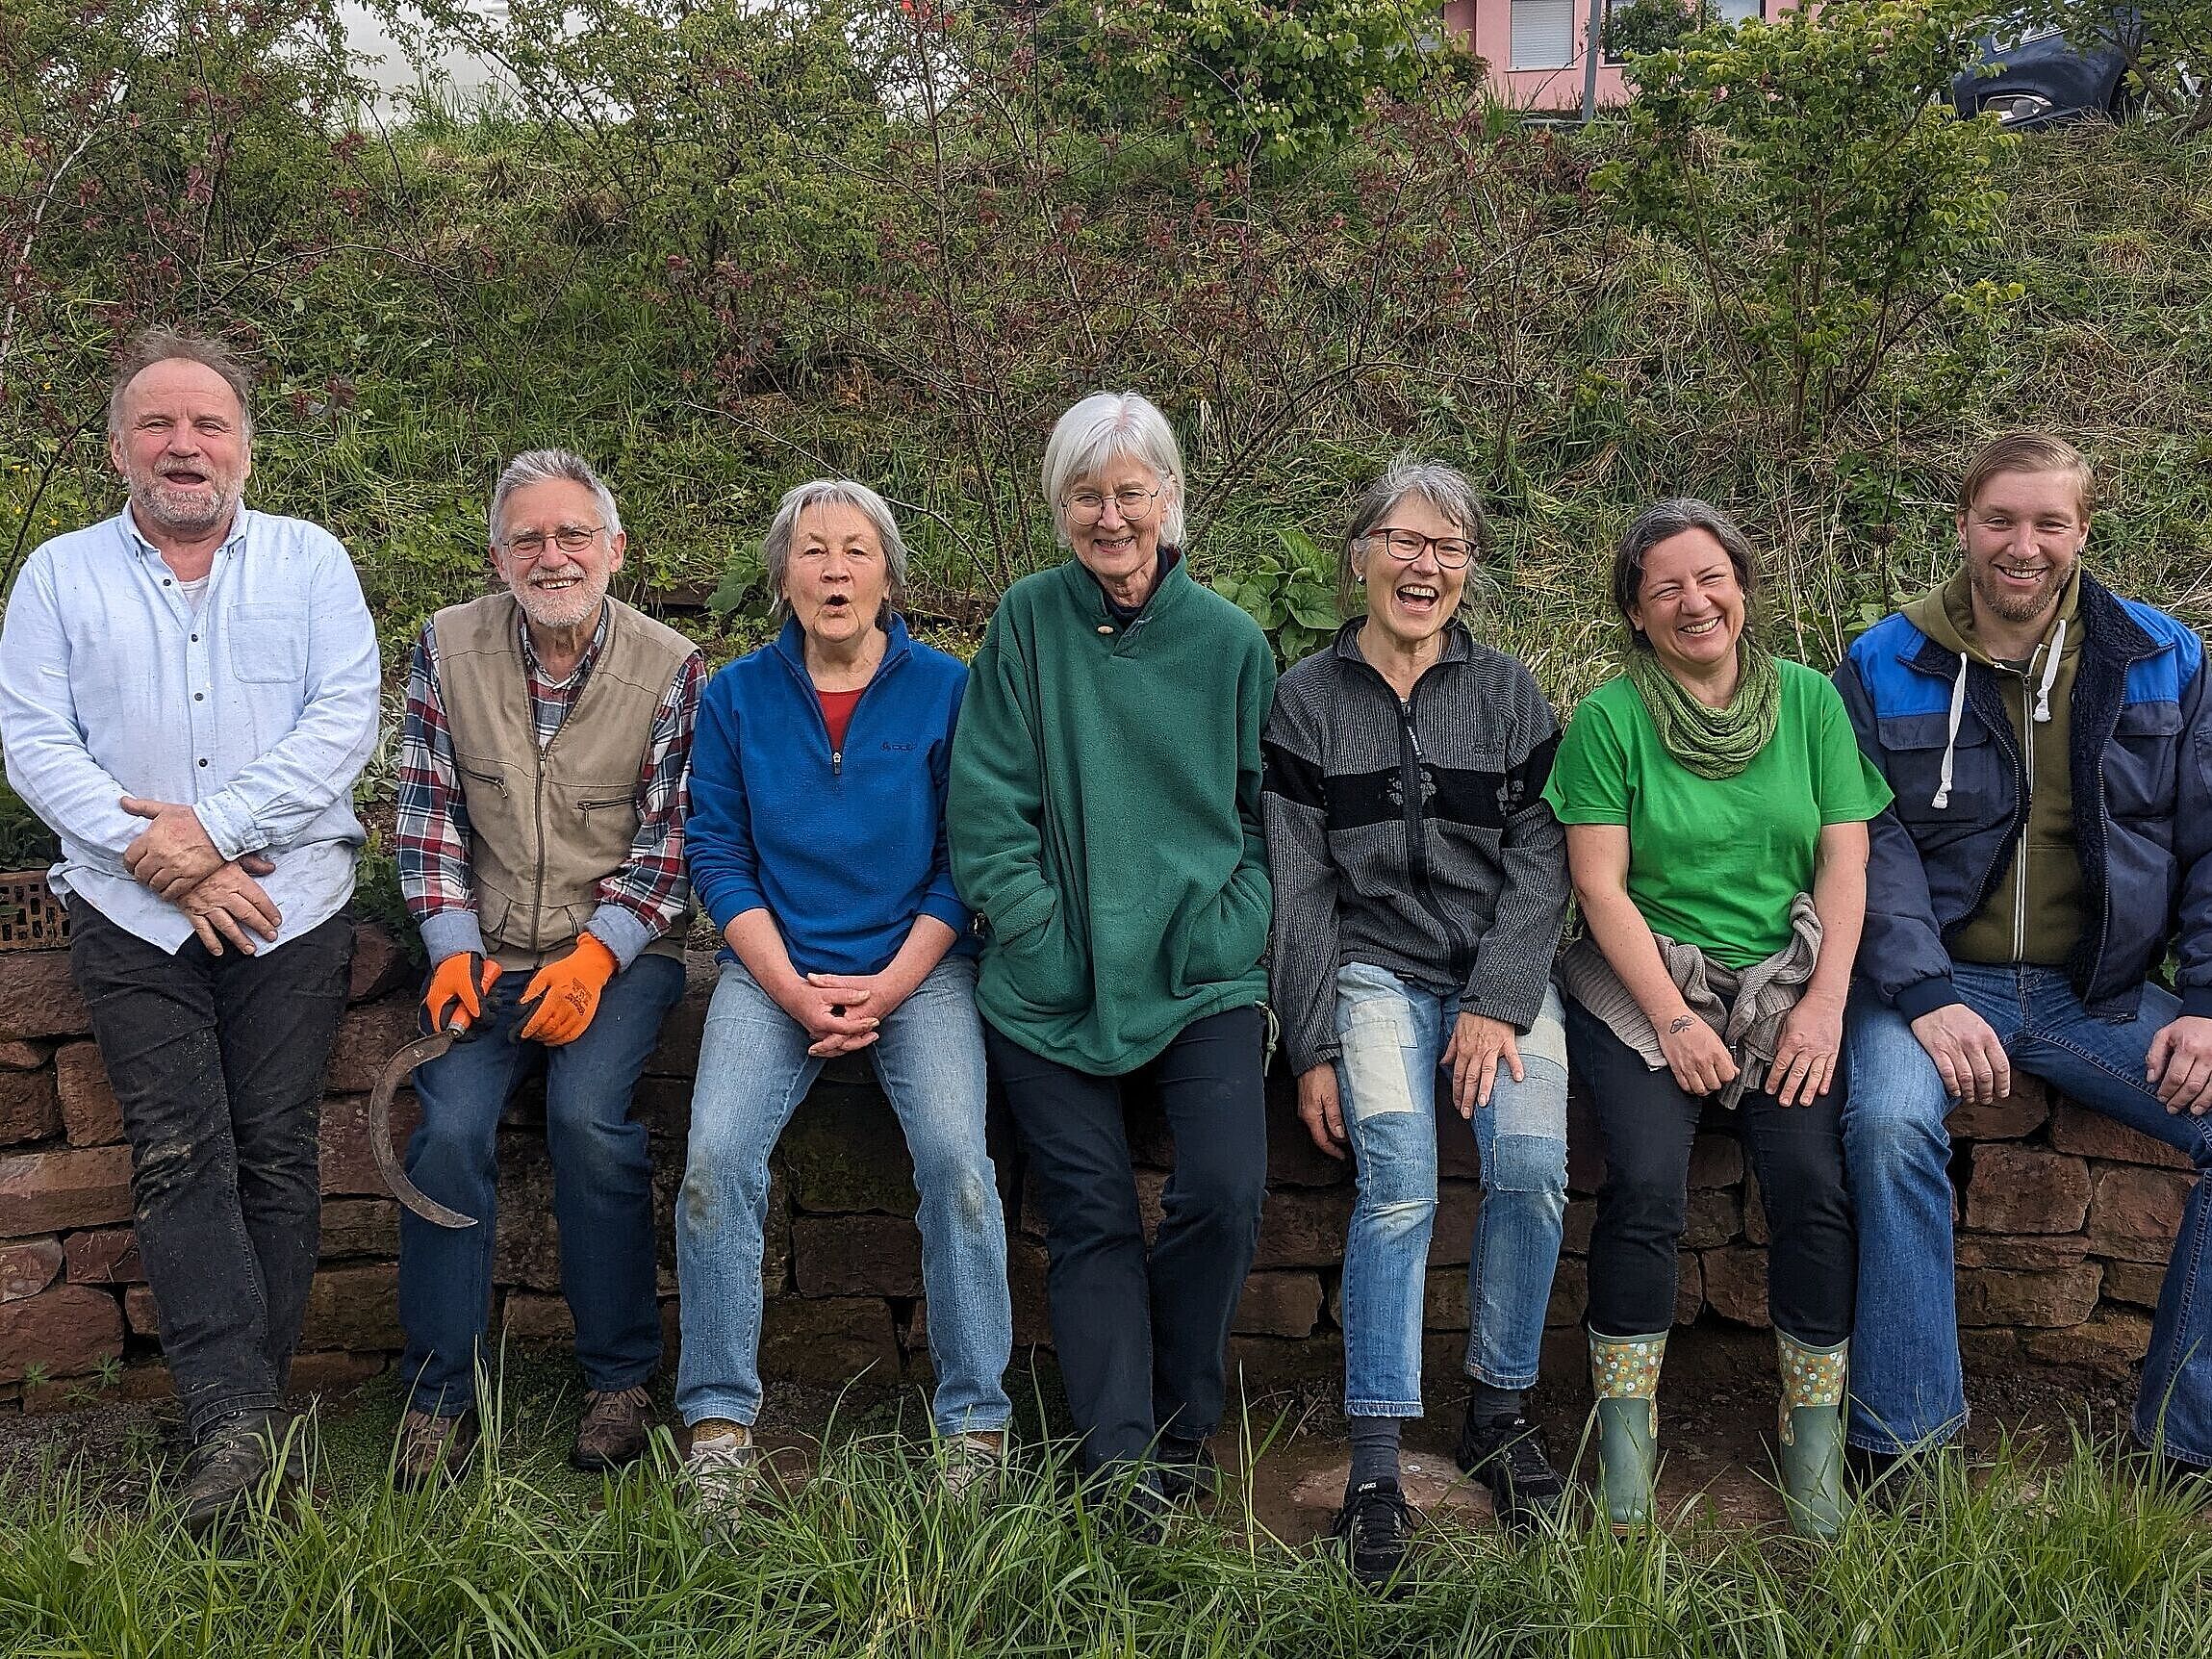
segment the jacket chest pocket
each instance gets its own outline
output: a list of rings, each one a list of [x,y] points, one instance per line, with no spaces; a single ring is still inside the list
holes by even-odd
[[[2118,716],[2113,737],[2102,757],[2107,810],[2116,818],[2171,817],[2176,797],[2181,727],[2180,708],[2173,703],[2155,702],[2123,706]]]
[[[1955,736],[1950,731],[1947,713],[1901,716],[1880,722],[1879,732],[1898,818],[1916,830],[1967,830],[1990,827],[2008,815],[2016,802],[2011,760],[1971,708],[1966,710]],[[1949,773],[1947,785],[1945,777],[1946,754]]]
[[[223,620],[230,668],[235,678],[244,683],[300,683],[305,677],[308,642],[308,620],[305,608],[292,604],[241,603],[230,607]]]

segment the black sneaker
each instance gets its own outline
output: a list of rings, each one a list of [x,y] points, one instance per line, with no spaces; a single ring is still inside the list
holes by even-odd
[[[1496,1521],[1509,1530],[1527,1530],[1557,1513],[1567,1490],[1564,1478],[1552,1467],[1540,1432],[1523,1417],[1479,1426],[1470,1416],[1463,1427],[1456,1458],[1459,1467],[1491,1493]]]
[[[1367,1589],[1381,1589],[1391,1584],[1404,1565],[1408,1540],[1416,1520],[1396,1480],[1372,1480],[1349,1491],[1333,1525],[1332,1534],[1341,1544],[1345,1560],[1356,1581]]]
[[[1160,1490],[1171,1503],[1184,1503],[1212,1498],[1219,1493],[1220,1466],[1206,1442],[1163,1438],[1159,1444],[1155,1469]]]
[[[208,1429],[195,1443],[184,1466],[179,1493],[178,1521],[189,1535],[203,1538],[233,1518],[270,1468],[272,1413],[266,1411],[245,1411],[222,1419]]]
[[[1172,1500],[1163,1491],[1155,1471],[1148,1471],[1132,1482],[1118,1500],[1119,1530],[1130,1542],[1156,1546],[1165,1543],[1173,1508]]]
[[[1855,1499],[1876,1513],[1894,1513],[1900,1507],[1910,1473],[1907,1453],[1868,1448],[1846,1442],[1844,1452],[1846,1485]]]

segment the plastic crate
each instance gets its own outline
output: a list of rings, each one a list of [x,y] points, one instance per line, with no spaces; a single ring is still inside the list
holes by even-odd
[[[69,938],[68,921],[64,904],[51,893],[43,871],[0,873],[0,952],[65,948]]]

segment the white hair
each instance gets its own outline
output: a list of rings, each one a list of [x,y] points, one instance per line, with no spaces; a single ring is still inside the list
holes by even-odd
[[[895,610],[904,600],[907,549],[895,517],[884,498],[866,485],[848,480],[822,478],[796,485],[782,497],[763,540],[763,561],[776,617],[788,610],[785,589],[790,555],[801,516],[811,507],[841,504],[858,511],[870,521],[879,539],[888,575],[886,606]]]
[[[594,495],[610,541],[622,534],[621,519],[613,495],[582,456],[564,449],[548,448],[522,452],[510,461],[500,474],[493,496],[489,518],[492,540],[503,541],[503,516],[509,498],[517,490],[543,482],[564,480],[583,486]]]
[[[1153,402],[1136,392],[1097,393],[1082,398],[1057,421],[1046,446],[1043,464],[1043,485],[1060,545],[1069,545],[1065,497],[1083,479],[1097,479],[1114,459],[1134,459],[1151,469],[1162,482],[1161,544],[1180,548],[1184,538],[1184,477],[1179,445],[1168,420]]]

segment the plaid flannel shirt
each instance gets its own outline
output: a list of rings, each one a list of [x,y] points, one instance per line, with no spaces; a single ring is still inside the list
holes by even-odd
[[[426,623],[417,642],[409,673],[397,794],[396,858],[403,894],[434,962],[458,952],[484,949],[469,859],[470,830],[438,677],[433,627]],[[639,826],[624,865],[598,882],[597,909],[587,926],[624,967],[682,916],[690,900],[682,845],[682,823],[688,804],[688,762],[699,694],[706,676],[704,658],[696,650],[682,663],[656,709],[638,786]],[[538,744],[548,745],[588,681],[604,641],[611,613],[603,606],[598,627],[571,676],[558,683],[544,676],[522,622],[518,622]]]

